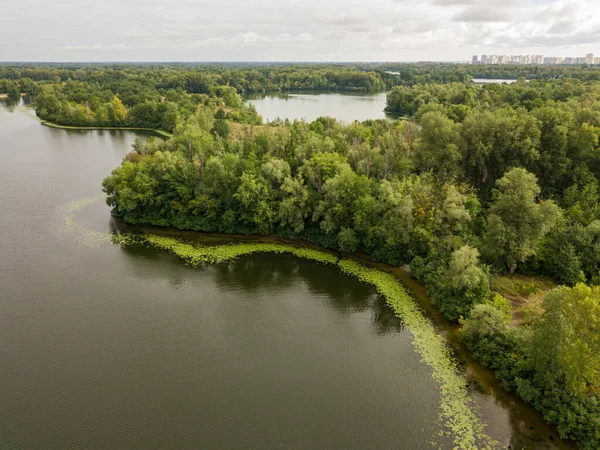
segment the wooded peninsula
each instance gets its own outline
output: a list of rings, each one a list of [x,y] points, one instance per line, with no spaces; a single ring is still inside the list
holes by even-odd
[[[534,406],[566,438],[577,440],[584,449],[600,449],[600,69],[595,67],[458,65],[454,64],[172,64],[168,65],[26,64],[0,66],[0,92],[15,97],[24,92],[33,95],[37,117],[59,125],[151,128],[172,134],[171,138],[136,139],[132,151],[102,184],[113,214],[132,224],[147,224],[203,232],[273,235],[300,240],[345,253],[361,252],[389,265],[409,265],[411,274],[422,282],[444,317],[460,324],[462,340],[481,364],[492,369],[503,386]],[[388,92],[386,110],[403,116],[403,121],[371,120],[347,124],[324,116],[312,122],[281,120],[264,123],[254,107],[243,102],[243,94],[303,90],[365,92]],[[471,78],[514,78],[513,84],[474,84]]]

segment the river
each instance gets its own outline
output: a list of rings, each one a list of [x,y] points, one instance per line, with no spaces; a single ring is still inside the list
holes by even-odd
[[[296,93],[274,93],[250,96],[246,101],[254,105],[265,122],[274,120],[278,118],[285,120],[304,119],[310,122],[322,116],[333,117],[346,123],[350,123],[356,120],[361,121],[372,119],[382,119],[395,120],[397,116],[383,112],[386,105],[386,93],[367,94],[347,93],[300,92]]]
[[[379,298],[374,289],[340,273],[337,269],[286,255],[254,255],[200,269],[189,268],[173,255],[149,248],[121,247],[82,238],[86,229],[108,234],[116,228],[102,199],[75,210],[72,223],[67,220],[75,205],[101,194],[100,180],[119,164],[138,134],[128,131],[78,131],[47,128],[31,117],[32,111],[0,101],[0,230],[0,359],[3,368],[0,383],[0,449],[129,448],[157,448],[414,449],[452,446],[448,437],[438,437],[439,392],[428,367],[421,363],[411,344],[411,334]],[[491,436],[521,448],[555,448],[556,435],[514,399],[495,396],[493,387],[474,385],[471,393]]]

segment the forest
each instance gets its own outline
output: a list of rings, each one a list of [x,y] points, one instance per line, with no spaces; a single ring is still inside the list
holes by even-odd
[[[502,385],[533,405],[566,438],[577,440],[583,449],[600,449],[600,70],[596,68],[438,65],[246,66],[129,66],[122,69],[87,66],[0,67],[0,87],[20,85],[25,77],[35,85],[37,115],[57,123],[141,126],[169,131],[173,138],[137,140],[123,162],[102,183],[114,215],[134,224],[148,224],[204,232],[273,235],[301,240],[344,253],[363,252],[375,260],[396,266],[407,264],[447,319],[460,324],[462,340],[481,364],[494,370]],[[344,124],[326,116],[313,121],[280,121],[264,124],[254,108],[245,106],[240,94],[261,90],[305,89],[311,84],[331,89],[389,90],[387,109],[407,117],[399,121],[374,120]],[[525,320],[517,320],[511,297],[498,285],[509,282],[518,291],[536,290],[525,276],[547,280],[552,286]],[[515,84],[474,85],[469,78],[483,75],[521,78]]]

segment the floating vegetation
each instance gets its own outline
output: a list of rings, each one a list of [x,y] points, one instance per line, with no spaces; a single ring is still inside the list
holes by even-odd
[[[413,336],[412,344],[424,363],[431,367],[433,377],[440,388],[441,397],[440,420],[453,440],[454,449],[487,449],[498,448],[499,444],[486,435],[483,424],[479,418],[475,407],[468,393],[466,379],[461,375],[458,367],[443,337],[437,333],[432,323],[427,319],[401,284],[394,276],[347,259],[337,260],[336,256],[322,251],[279,244],[253,243],[213,246],[196,246],[173,238],[154,235],[139,236],[151,246],[172,252],[182,258],[191,265],[197,266],[201,264],[227,261],[243,255],[262,252],[281,253],[289,253],[299,257],[329,264],[337,264],[343,272],[375,286],[379,293],[383,295],[387,303],[392,309],[407,325]]]
[[[100,195],[94,197],[86,198],[66,204],[59,208],[60,222],[60,227],[63,232],[67,233],[79,244],[83,246],[92,248],[102,246],[115,241],[112,234],[93,230],[83,227],[75,221],[74,216],[75,212],[82,208],[98,201],[104,197],[104,195]]]
[[[395,313],[405,322],[413,336],[412,343],[422,362],[428,365],[432,370],[432,377],[439,387],[441,398],[439,420],[445,430],[444,434],[452,438],[454,449],[467,450],[500,448],[500,445],[485,433],[485,428],[468,393],[466,379],[461,374],[456,362],[444,338],[437,333],[432,323],[423,313],[398,280],[392,275],[373,268],[367,267],[353,260],[345,259],[338,260],[336,256],[323,251],[273,243],[246,243],[212,246],[203,246],[184,242],[175,238],[150,234],[118,234],[104,233],[86,229],[77,224],[74,219],[75,211],[102,198],[98,196],[71,203],[63,208],[63,228],[72,235],[77,237],[84,246],[92,247],[109,243],[120,245],[145,245],[172,252],[193,266],[231,260],[243,255],[268,252],[273,253],[287,253],[303,258],[327,264],[336,264],[343,272],[375,287]]]

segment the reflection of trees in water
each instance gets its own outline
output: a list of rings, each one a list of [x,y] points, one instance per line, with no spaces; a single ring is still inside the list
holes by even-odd
[[[399,317],[395,315],[391,308],[387,304],[384,297],[380,295],[377,295],[371,306],[373,311],[373,324],[375,332],[379,335],[385,335],[392,332],[401,332],[405,330],[405,324]]]
[[[391,332],[400,332],[404,330],[404,324],[387,305],[383,297],[377,294],[375,288],[344,274],[336,267],[326,265],[284,254],[262,253],[242,256],[236,260],[208,265],[198,268],[187,268],[191,270],[206,271],[215,282],[218,288],[224,291],[234,289],[253,294],[263,289],[272,290],[290,290],[299,282],[304,283],[310,293],[327,299],[333,309],[342,313],[349,314],[371,310],[373,331],[379,335],[384,335]],[[157,249],[138,246],[123,246],[122,251],[128,258],[134,275],[144,279],[154,279],[158,277],[165,279],[175,288],[180,287],[189,276],[183,260],[176,256]]]
[[[311,293],[322,296],[338,311],[348,314],[371,310],[372,331],[378,335],[383,335],[404,331],[404,323],[390,310],[382,296],[378,295],[373,287],[358,281],[340,272],[336,267],[324,265],[289,255],[279,255],[266,253],[243,256],[233,261],[208,265],[198,268],[187,267],[181,258],[157,249],[138,246],[126,246],[121,248],[130,265],[129,273],[144,280],[165,279],[176,289],[190,279],[194,271],[200,271],[212,278],[217,286],[224,291],[234,289],[250,293],[257,292],[261,289],[274,290],[282,290],[291,289],[297,282],[303,282]],[[551,434],[558,442],[558,435],[550,430],[537,420],[532,420],[530,408],[520,409],[519,404],[515,404],[511,397],[502,398],[494,396],[497,407],[508,411],[508,425],[512,430],[510,441],[512,448],[529,448],[533,449],[566,448],[552,444]],[[486,397],[494,394],[486,389],[472,385],[471,389]],[[503,421],[501,410],[493,410],[489,419]]]
[[[377,334],[382,335],[392,332],[400,332],[404,330],[404,326],[402,322],[387,305],[384,298],[377,294],[374,287],[354,279],[340,272],[338,268],[295,257],[290,255],[264,254],[248,255],[227,263],[217,264],[215,268],[216,275],[215,280],[220,287],[225,288],[234,287],[249,292],[254,292],[265,287],[283,290],[291,288],[300,279],[307,287],[311,293],[327,298],[336,310],[348,314],[370,310],[372,314],[373,329]]]
[[[10,112],[14,112],[15,108],[20,105],[20,102],[21,98],[17,96],[10,96],[2,98],[2,103],[6,108],[6,110]]]

